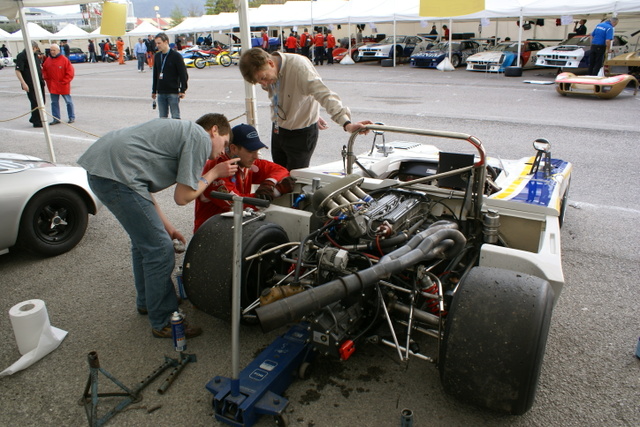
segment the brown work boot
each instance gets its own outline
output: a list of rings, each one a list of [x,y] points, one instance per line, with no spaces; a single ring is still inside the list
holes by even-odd
[[[198,336],[202,334],[202,328],[195,326],[190,326],[186,321],[184,324],[184,329],[186,338],[193,338]],[[172,338],[172,329],[170,324],[160,330],[152,329],[152,333],[154,337],[159,338]]]

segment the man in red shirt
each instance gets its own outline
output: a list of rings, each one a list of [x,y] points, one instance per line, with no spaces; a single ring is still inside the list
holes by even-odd
[[[203,170],[203,174],[220,163],[231,161],[238,159],[238,170],[235,175],[213,181],[196,201],[195,208],[194,233],[208,219],[214,215],[230,211],[232,206],[233,202],[212,198],[208,195],[213,191],[235,194],[242,197],[254,197],[271,200],[293,190],[294,179],[290,177],[287,169],[275,163],[259,158],[259,150],[267,147],[260,140],[257,132],[254,127],[246,124],[241,124],[232,128],[232,137],[230,141],[228,153],[223,154],[215,160],[207,160]],[[260,184],[254,194],[251,190],[253,184]]]
[[[59,99],[61,95],[65,101],[68,115],[68,123],[73,123],[75,119],[74,105],[70,93],[70,84],[74,77],[74,69],[68,58],[61,54],[59,45],[53,43],[50,47],[50,56],[44,62],[42,66],[42,74],[51,95],[51,103],[53,120],[49,125],[55,125],[60,123]]]
[[[303,33],[301,34],[300,38],[300,42],[301,52],[303,56],[309,57],[309,48],[311,44],[311,37],[309,33],[307,28],[305,28]]]
[[[330,30],[327,31],[326,41],[327,49],[326,53],[327,59],[327,64],[333,64],[333,50],[336,46],[336,42],[335,38]]]
[[[269,45],[269,38],[267,34],[266,29],[262,29],[262,48],[266,51],[268,51]]]
[[[315,65],[323,65],[325,53],[324,42],[324,37],[319,29],[314,38],[315,53],[314,62]]]
[[[286,45],[287,53],[296,53],[296,49],[298,44],[297,40],[293,34],[294,33],[290,33],[290,34],[286,41]]]

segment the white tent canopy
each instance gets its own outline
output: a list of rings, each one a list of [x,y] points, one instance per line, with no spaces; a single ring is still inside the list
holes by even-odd
[[[33,22],[27,22],[27,31],[31,38],[38,40],[48,40],[55,39],[54,35],[37,24]],[[18,30],[10,35],[10,40],[18,41],[23,39],[22,30]]]
[[[0,40],[3,41],[7,40],[5,41],[11,40],[11,34],[1,29],[0,30]]]
[[[68,24],[61,30],[53,34],[53,38],[62,40],[75,39],[87,39],[93,37],[89,33],[85,31],[73,24]]]
[[[126,33],[126,36],[146,36],[150,35],[154,36],[162,31],[157,27],[147,21],[143,21],[140,25],[130,31]]]

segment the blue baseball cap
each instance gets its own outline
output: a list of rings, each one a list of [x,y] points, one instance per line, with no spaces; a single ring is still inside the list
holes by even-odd
[[[261,142],[257,130],[253,126],[246,124],[241,124],[232,128],[232,133],[233,137],[231,143],[242,147],[249,151],[256,151],[263,148],[268,148],[265,144]]]

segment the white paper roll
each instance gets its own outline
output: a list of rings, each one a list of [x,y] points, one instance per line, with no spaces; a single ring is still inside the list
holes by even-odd
[[[21,302],[13,306],[9,311],[9,315],[20,354],[23,355],[36,348],[43,332],[51,328],[47,310],[44,301],[36,299]]]

